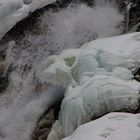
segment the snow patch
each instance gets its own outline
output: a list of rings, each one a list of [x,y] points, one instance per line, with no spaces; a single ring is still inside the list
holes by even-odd
[[[140,120],[136,117],[140,116],[140,114],[135,114],[137,115],[126,113],[111,113],[99,119],[83,125],[78,128],[71,136],[63,139],[64,140],[94,140],[92,139],[99,140],[119,140],[117,139],[126,140],[136,140],[140,139],[140,135],[139,130],[140,132],[140,125],[139,127]]]
[[[41,8],[51,3],[56,2],[56,0],[32,0],[34,1],[28,0],[1,0],[0,3],[0,20],[1,18],[0,23],[0,39],[17,23],[29,15],[29,13],[31,13],[36,10]]]

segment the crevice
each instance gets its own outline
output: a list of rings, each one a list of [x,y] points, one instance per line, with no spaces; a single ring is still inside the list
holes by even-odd
[[[31,140],[47,140],[47,138],[51,130],[53,123],[54,125],[55,120],[59,119],[58,118],[61,104],[62,99],[59,103],[57,103],[49,108],[49,110],[45,111],[42,115],[38,120],[36,124],[36,126],[31,136]]]

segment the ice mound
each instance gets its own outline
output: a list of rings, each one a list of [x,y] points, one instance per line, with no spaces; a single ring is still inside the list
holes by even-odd
[[[70,137],[63,139],[64,140],[94,140],[92,139],[99,140],[119,140],[117,139],[124,140],[136,140],[140,139],[140,132],[139,134],[140,128],[140,114],[134,115],[135,114],[123,113],[111,113],[99,119],[83,125],[78,128]]]
[[[62,84],[67,87],[65,97],[62,103],[61,110],[59,115],[59,119],[54,125],[48,139],[49,140],[61,139],[62,137],[66,137],[72,134],[75,129],[82,124],[99,117],[109,112],[115,111],[119,111],[136,112],[139,108],[139,104],[140,96],[139,91],[140,87],[140,83],[134,80],[133,79],[133,72],[138,66],[140,62],[140,33],[132,33],[130,34],[108,38],[100,39],[90,42],[84,45],[79,49],[72,49],[64,51],[58,56],[51,56],[41,64],[39,69],[38,74],[41,80],[50,82],[54,82],[58,84]]]
[[[1,0],[0,3],[0,20],[1,18],[0,23],[0,40],[4,35],[6,33],[18,22],[29,15],[29,13],[41,8],[47,5],[56,1],[57,0]]]

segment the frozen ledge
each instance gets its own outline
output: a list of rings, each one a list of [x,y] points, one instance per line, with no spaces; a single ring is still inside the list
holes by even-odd
[[[30,12],[34,12],[34,11],[43,7],[49,4],[56,2],[56,0],[1,0],[0,3],[0,39],[17,23],[29,15]]]

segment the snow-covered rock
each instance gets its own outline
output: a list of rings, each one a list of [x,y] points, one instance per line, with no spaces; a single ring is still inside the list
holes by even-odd
[[[139,104],[140,96],[139,92],[140,88],[140,83],[134,80],[133,79],[133,72],[136,68],[140,62],[140,33],[134,33],[130,34],[114,37],[95,40],[84,45],[79,49],[73,49],[62,52],[59,56],[55,55],[50,57],[42,63],[39,71],[38,69],[39,76],[42,81],[54,82],[58,84],[62,84],[68,86],[65,97],[62,103],[61,110],[59,116],[59,120],[55,123],[49,136],[47,140],[58,140],[64,137],[71,135],[74,130],[80,125],[89,121],[97,118],[109,112],[116,111],[123,111],[136,112],[139,108]]]
[[[41,8],[51,3],[56,2],[56,0],[1,0],[0,3],[0,40],[4,35],[4,34],[8,32],[13,26],[21,20],[29,15],[29,13],[31,13],[36,10]]]
[[[83,125],[78,128],[70,137],[63,139],[64,140],[94,140],[92,139],[99,140],[136,140],[140,139],[140,132],[139,134],[140,128],[140,114],[135,114],[137,115],[126,113],[111,113],[99,119]]]

